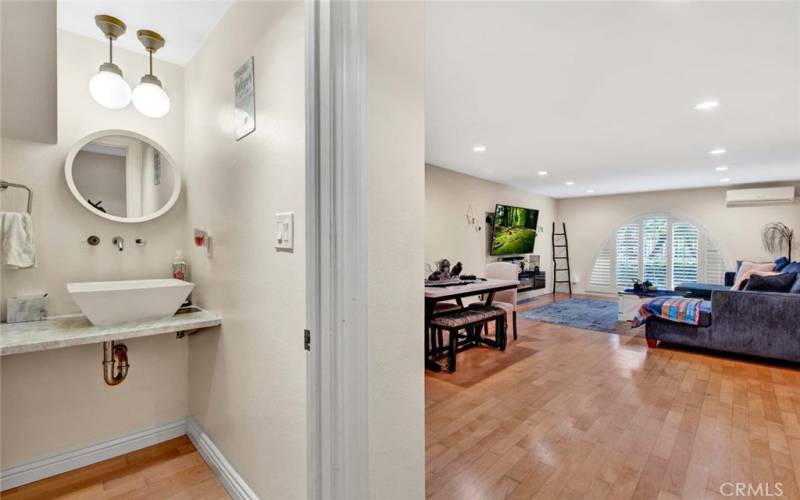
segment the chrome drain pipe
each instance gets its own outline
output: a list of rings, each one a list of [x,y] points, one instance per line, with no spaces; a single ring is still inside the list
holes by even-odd
[[[123,344],[117,344],[113,341],[106,341],[102,343],[104,355],[103,360],[103,372],[105,383],[112,386],[118,385],[126,378],[129,367],[127,351],[127,347]]]

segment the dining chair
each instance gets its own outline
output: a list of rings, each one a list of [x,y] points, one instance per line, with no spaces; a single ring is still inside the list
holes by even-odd
[[[513,339],[517,340],[517,300],[518,294],[517,289],[508,290],[495,292],[492,305],[505,309],[511,315],[513,324]],[[507,262],[494,262],[486,265],[485,272],[485,277],[491,279],[518,280],[520,269],[518,265]]]

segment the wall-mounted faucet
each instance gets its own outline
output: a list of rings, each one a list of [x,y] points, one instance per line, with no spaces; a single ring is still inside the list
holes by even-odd
[[[124,239],[120,236],[115,236],[112,240],[112,244],[116,245],[119,251],[122,252],[124,248]]]

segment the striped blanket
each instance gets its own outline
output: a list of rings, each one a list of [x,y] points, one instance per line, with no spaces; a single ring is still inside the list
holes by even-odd
[[[655,298],[643,304],[634,317],[632,324],[632,328],[636,328],[645,324],[647,317],[651,316],[655,316],[672,321],[696,325],[699,323],[701,309],[710,312],[710,303],[701,299],[676,297],[661,297]]]

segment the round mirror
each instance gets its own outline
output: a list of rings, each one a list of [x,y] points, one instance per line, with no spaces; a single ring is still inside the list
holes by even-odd
[[[181,187],[181,177],[174,160],[160,145],[140,134],[121,130],[109,130],[92,134],[78,142],[67,156],[65,167],[66,181],[72,193],[81,204],[93,213],[110,220],[131,223],[148,221],[157,218],[169,210],[177,201]]]

